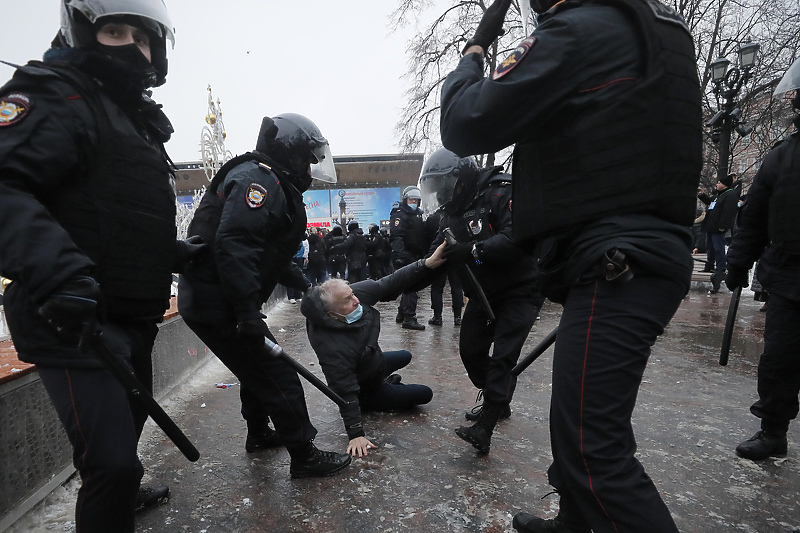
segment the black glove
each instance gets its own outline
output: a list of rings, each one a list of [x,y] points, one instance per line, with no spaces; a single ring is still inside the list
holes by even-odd
[[[473,243],[455,243],[457,244],[447,245],[444,250],[442,256],[449,264],[460,264],[474,259],[472,253]]]
[[[255,319],[240,321],[237,325],[236,334],[238,337],[250,339],[258,339],[258,343],[263,343],[263,338],[270,332],[264,320],[259,318],[260,319]]]
[[[176,240],[176,253],[172,269],[173,273],[182,273],[186,265],[190,262],[197,259],[207,252],[208,246],[199,235],[194,235],[185,240]]]
[[[507,12],[512,0],[496,0],[486,10],[472,38],[468,40],[464,48],[464,51],[471,46],[476,45],[481,47],[485,50],[500,36],[504,33],[502,26]]]
[[[105,307],[102,293],[96,280],[87,276],[81,276],[68,279],[47,297],[42,306],[38,309],[38,313],[46,320],[67,343],[86,348],[94,332],[98,322],[105,322]]]
[[[732,291],[738,287],[746,288],[749,283],[748,276],[748,272],[729,267],[725,279],[725,283],[728,289]]]

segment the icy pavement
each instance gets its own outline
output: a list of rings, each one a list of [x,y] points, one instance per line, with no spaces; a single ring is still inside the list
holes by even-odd
[[[545,472],[550,462],[548,419],[552,349],[520,376],[510,419],[499,422],[489,456],[479,456],[452,431],[464,423],[463,412],[473,406],[476,393],[465,374],[457,353],[457,331],[446,299],[443,327],[428,326],[425,332],[403,330],[394,321],[396,304],[380,304],[383,317],[381,345],[384,349],[408,348],[416,358],[401,373],[404,382],[427,384],[434,389],[433,402],[414,412],[366,415],[366,435],[380,447],[365,458],[356,460],[341,473],[330,478],[293,480],[289,476],[289,456],[283,448],[252,454],[244,452],[245,425],[240,416],[239,387],[219,388],[215,385],[239,382],[215,359],[184,385],[174,391],[164,406],[201,452],[201,460],[190,464],[154,425],[148,424],[139,449],[148,478],[169,483],[173,495],[168,503],[137,515],[137,532],[309,532],[510,532],[512,515],[520,510],[549,514],[557,512],[557,497],[541,498],[550,491]],[[747,533],[784,533],[800,527],[800,431],[795,423],[789,431],[789,457],[756,463],[736,457],[733,447],[756,431],[759,422],[748,413],[756,394],[756,370],[765,316],[747,291],[743,294],[729,366],[721,367],[716,363],[730,293],[708,296],[704,292],[692,291],[654,348],[633,418],[641,460],[662,494],[682,533],[742,532]],[[72,508],[78,483],[73,479],[15,525],[8,532],[73,531]],[[282,304],[268,315],[269,326],[285,350],[322,378],[305,335],[305,322],[297,305]],[[319,433],[315,443],[322,449],[344,451],[348,442],[335,404],[304,382],[311,418]],[[561,307],[547,303],[525,347],[526,352],[556,326]],[[421,323],[430,316],[428,290],[422,292],[418,312]]]

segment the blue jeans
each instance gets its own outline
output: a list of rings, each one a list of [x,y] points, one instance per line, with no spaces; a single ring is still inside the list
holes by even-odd
[[[358,400],[363,411],[391,411],[409,409],[418,405],[430,402],[433,395],[432,391],[428,386],[413,384],[390,384],[383,381],[379,387],[367,395],[361,395]],[[412,358],[411,353],[405,350],[383,352],[386,363],[386,376],[390,375],[395,371],[408,365]]]

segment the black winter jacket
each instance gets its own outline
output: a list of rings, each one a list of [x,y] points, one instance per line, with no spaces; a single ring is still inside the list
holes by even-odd
[[[352,284],[351,288],[363,307],[363,314],[360,319],[350,324],[332,318],[324,311],[318,287],[311,288],[302,301],[301,311],[307,319],[306,326],[310,343],[316,353],[329,386],[351,405],[339,409],[350,439],[365,435],[363,427],[358,399],[376,389],[385,377],[385,362],[378,340],[380,329],[380,313],[372,306],[380,301],[393,301],[410,285],[428,282],[436,275],[436,271],[425,267],[422,259],[378,280],[366,280]]]

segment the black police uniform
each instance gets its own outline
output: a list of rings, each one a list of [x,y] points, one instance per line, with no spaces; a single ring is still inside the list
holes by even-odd
[[[284,443],[291,448],[310,441],[317,433],[310,421],[302,387],[297,372],[280,359],[265,356],[262,350],[263,340],[236,335],[236,323],[265,317],[259,311],[278,283],[305,289],[305,282],[296,264],[292,261],[306,228],[306,218],[302,195],[291,183],[285,172],[262,153],[254,151],[229,161],[221,168],[203,197],[189,228],[188,235],[200,235],[213,251],[204,261],[189,265],[179,281],[178,307],[186,323],[241,381],[242,414],[253,432],[266,425],[266,415],[271,418]],[[277,342],[267,329],[267,337]]]
[[[691,36],[679,15],[653,0],[565,0],[540,16],[538,27],[489,78],[484,78],[480,55],[468,53],[448,77],[442,89],[441,133],[445,147],[461,155],[493,152],[516,143],[514,155],[514,239],[524,245],[535,245],[542,263],[545,297],[564,303],[554,355],[551,413],[551,439],[554,461],[549,471],[549,482],[561,492],[561,509],[572,508],[583,532],[676,532],[676,527],[665,504],[634,454],[636,449],[630,419],[651,347],[671,318],[689,287],[692,268],[689,245],[701,164],[701,100]]]
[[[348,226],[348,234],[343,243],[331,249],[331,254],[344,254],[347,266],[347,279],[351,284],[366,279],[366,264],[367,260],[366,247],[366,240],[361,229],[355,222]]]
[[[544,299],[536,288],[536,261],[515,245],[512,239],[512,177],[502,172],[502,166],[482,170],[475,196],[456,212],[451,213],[447,210],[440,223],[440,229],[449,227],[459,243],[470,243],[475,245],[475,258],[467,263],[485,293],[496,319],[492,323],[468,280],[459,275],[464,291],[469,299],[464,314],[459,339],[459,353],[469,377],[475,387],[482,389],[485,402],[507,406],[511,400],[516,386],[516,377],[511,374]],[[441,231],[432,243],[430,251],[435,250],[444,240]]]
[[[330,233],[326,236],[327,240],[329,273],[331,278],[346,279],[347,259],[345,253],[342,247],[346,238],[340,226],[335,226]]]
[[[455,325],[460,325],[462,313],[464,306],[464,294],[461,281],[454,269],[450,268],[434,280],[431,284],[431,306],[433,313],[432,318],[427,323],[441,325],[442,323],[442,315],[444,304],[443,297],[445,285],[449,282],[451,291],[452,305]],[[442,210],[439,209],[429,215],[425,220],[426,233],[429,235],[431,241],[435,240],[437,235],[442,217]]]
[[[751,412],[761,420],[762,429],[772,435],[785,437],[790,421],[797,417],[800,386],[800,308],[800,212],[800,133],[795,132],[789,139],[775,148],[768,154],[754,179],[739,215],[738,230],[734,236],[727,255],[729,272],[746,276],[747,271],[758,259],[757,278],[770,295],[764,334],[765,346],[758,367],[758,400],[751,406]]]
[[[421,209],[413,209],[404,202],[397,208],[392,210],[390,221],[390,242],[392,249],[391,256],[393,267],[397,269],[419,260],[427,250],[428,244]],[[418,294],[415,290],[402,293],[399,307],[398,318],[402,315],[405,321],[415,320],[418,300]]]
[[[10,82],[0,89],[3,113],[0,128],[0,274],[15,281],[6,288],[4,303],[9,328],[20,359],[35,364],[73,446],[74,464],[83,478],[75,514],[78,531],[133,531],[136,495],[143,472],[136,447],[147,415],[133,403],[129,404],[126,391],[103,367],[92,351],[83,354],[73,343],[60,338],[36,311],[63,282],[82,276],[93,276],[100,284],[109,319],[102,325],[104,342],[132,371],[152,391],[151,352],[159,323],[169,302],[173,260],[176,256],[175,200],[171,171],[162,144],[169,138],[170,124],[157,105],[137,92],[118,92],[114,80],[126,77],[119,66],[104,56],[84,50],[65,48],[48,50],[44,63],[35,61],[19,68]],[[104,90],[96,78],[106,81]]]
[[[389,273],[386,270],[386,259],[387,240],[380,232],[376,226],[373,226],[366,237],[366,252],[369,277],[374,280],[378,280]]]

